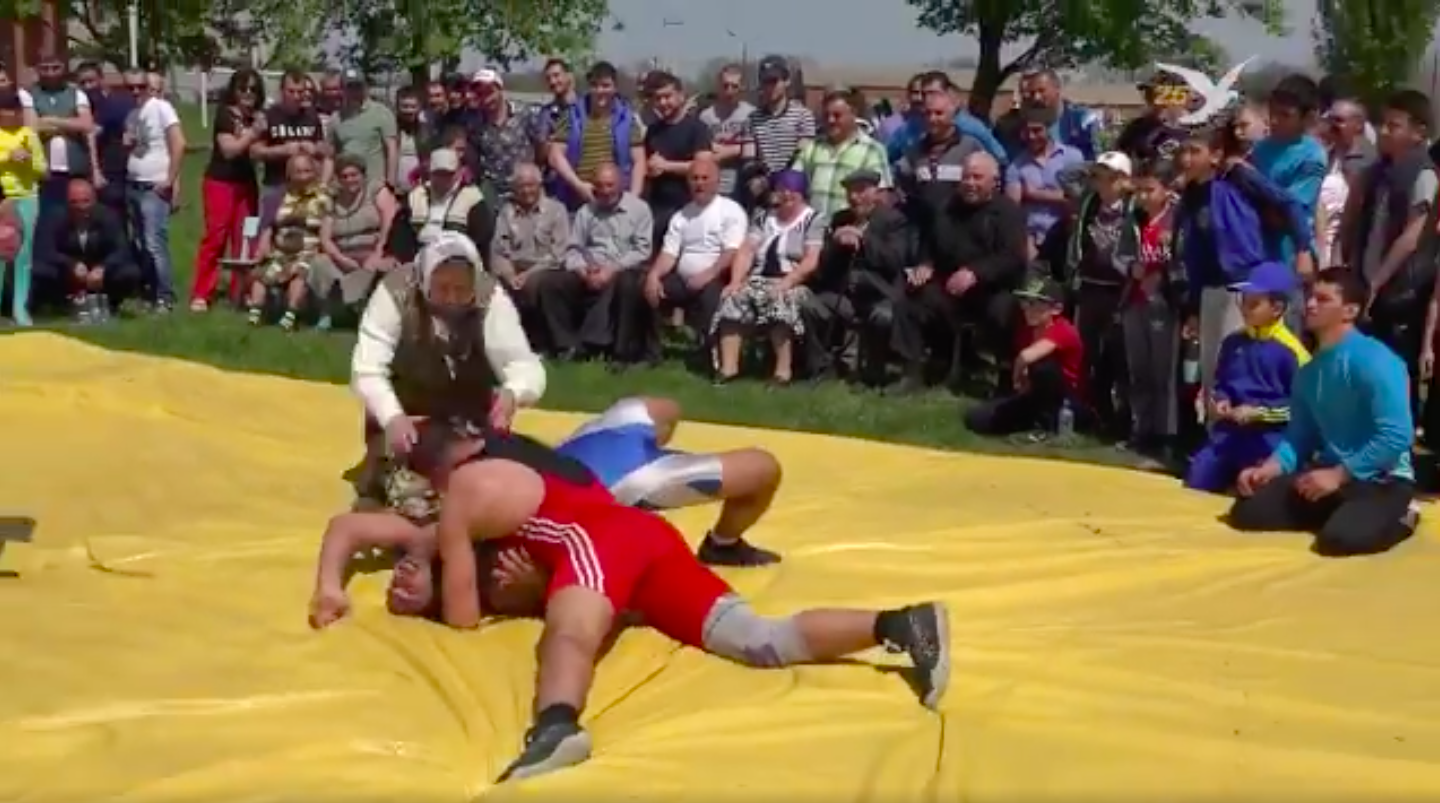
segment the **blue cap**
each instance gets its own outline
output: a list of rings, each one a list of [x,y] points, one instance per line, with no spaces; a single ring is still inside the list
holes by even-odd
[[[1254,267],[1245,281],[1231,284],[1229,290],[1245,293],[1276,295],[1288,295],[1294,292],[1298,285],[1296,272],[1287,265],[1277,262],[1264,262]]]

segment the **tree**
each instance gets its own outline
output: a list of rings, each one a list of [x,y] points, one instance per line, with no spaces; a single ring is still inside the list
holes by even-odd
[[[416,81],[426,80],[431,64],[457,59],[466,48],[480,52],[487,61],[503,68],[539,53],[579,60],[589,54],[602,25],[609,17],[607,0],[545,0],[539,3],[522,0],[337,0],[329,17],[331,30],[344,36],[350,43],[344,55],[349,62],[366,71],[408,70]]]
[[[1230,11],[1261,20],[1272,30],[1279,30],[1284,17],[1280,0],[906,0],[917,11],[918,25],[940,34],[965,34],[977,38],[980,52],[969,103],[972,112],[987,118],[997,90],[1010,75],[1040,67],[1062,68],[1092,61],[1123,69],[1136,69],[1152,61],[1155,54],[1175,54],[1197,42],[1188,25],[1199,17],[1219,17]],[[1010,43],[1029,43],[1022,52],[1007,62],[1002,61],[1002,49]]]
[[[1345,76],[1361,97],[1372,102],[1380,100],[1387,91],[1406,82],[1415,72],[1431,41],[1437,18],[1440,14],[1440,0],[1318,0],[1312,32],[1316,45],[1316,57],[1327,73]]]

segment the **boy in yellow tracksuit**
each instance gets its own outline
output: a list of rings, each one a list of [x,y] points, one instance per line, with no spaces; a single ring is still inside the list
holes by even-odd
[[[0,187],[19,220],[20,244],[11,263],[14,275],[12,316],[17,326],[31,326],[28,304],[31,280],[34,231],[38,208],[38,187],[47,170],[44,148],[35,132],[24,124],[22,103],[17,89],[0,89]],[[4,283],[4,266],[0,263],[0,291]]]

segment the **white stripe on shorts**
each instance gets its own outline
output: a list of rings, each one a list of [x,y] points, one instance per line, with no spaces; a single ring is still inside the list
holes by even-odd
[[[543,543],[558,545],[563,547],[581,586],[600,593],[606,593],[604,573],[592,540],[587,531],[578,524],[565,524],[542,518],[532,518],[518,531],[521,537]]]

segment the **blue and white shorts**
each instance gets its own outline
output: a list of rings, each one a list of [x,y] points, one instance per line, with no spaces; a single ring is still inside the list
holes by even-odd
[[[557,451],[584,464],[608,487],[617,500],[627,505],[653,510],[673,509],[715,501],[721,491],[722,465],[718,455],[689,453],[663,448],[657,441],[656,427],[643,400],[626,397],[583,426],[557,447]]]

